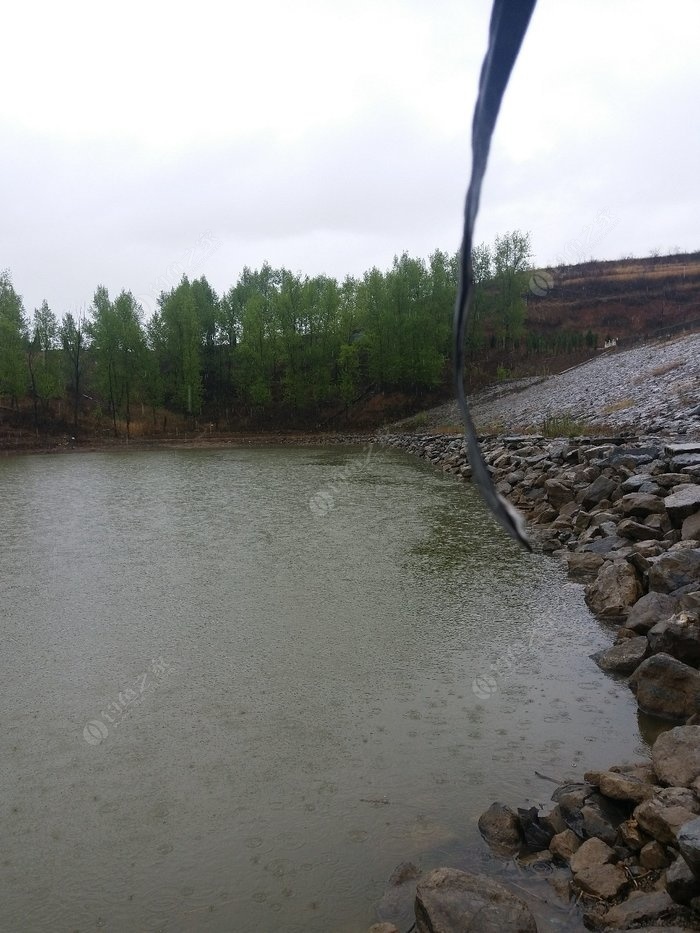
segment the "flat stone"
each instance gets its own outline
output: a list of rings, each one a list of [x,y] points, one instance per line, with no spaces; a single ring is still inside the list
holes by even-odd
[[[603,921],[607,926],[617,929],[628,929],[634,924],[658,920],[673,909],[673,902],[666,891],[661,890],[648,893],[635,891],[623,902],[609,909],[603,916]]]
[[[662,783],[673,786],[690,788],[694,781],[700,777],[700,726],[695,725],[672,728],[658,736],[652,748],[652,759],[655,771]]]
[[[658,529],[654,529],[647,525],[628,518],[621,520],[617,526],[617,533],[621,536],[634,541],[645,541],[661,538],[661,531]]]
[[[426,874],[418,883],[415,908],[417,933],[485,933],[537,933],[537,925],[527,905],[502,885],[483,875],[469,873],[449,868],[438,868]]]
[[[625,800],[639,803],[652,797],[654,793],[654,786],[633,776],[612,772],[604,772],[601,776],[599,785],[601,793],[610,798],[617,800]]]
[[[634,671],[644,659],[649,649],[649,645],[646,636],[628,638],[606,650],[593,656],[597,664],[603,670],[613,673],[628,675]]]
[[[688,665],[664,653],[651,656],[641,663],[630,677],[629,685],[636,694],[639,707],[642,711],[660,718],[684,721],[700,709],[700,673]]]
[[[600,898],[609,899],[616,897],[628,882],[627,876],[620,866],[612,864],[604,864],[585,869],[574,875],[574,882],[583,891]]]

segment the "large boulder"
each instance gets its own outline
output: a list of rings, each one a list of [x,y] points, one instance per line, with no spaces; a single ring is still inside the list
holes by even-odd
[[[625,627],[641,634],[648,632],[657,622],[670,618],[675,612],[677,600],[673,597],[665,593],[655,592],[649,592],[640,598],[630,610],[625,623]]]
[[[634,891],[625,901],[609,909],[602,918],[607,928],[626,930],[643,923],[660,919],[673,908],[673,902],[666,891],[658,891],[648,892]]]
[[[653,655],[642,662],[632,675],[629,682],[631,688],[636,695],[639,708],[650,715],[672,720],[685,720],[700,709],[700,673],[688,665],[664,653]]]
[[[700,622],[685,613],[680,613],[668,619],[657,623],[648,633],[649,646],[652,653],[664,652],[694,667],[698,667],[700,663]]]
[[[648,573],[649,589],[664,593],[670,593],[681,588],[700,581],[700,548],[689,548],[678,550],[670,551],[651,559]]]
[[[676,787],[690,787],[700,775],[700,726],[694,725],[677,727],[663,733],[656,739],[652,749],[652,759],[655,772],[662,783]]]
[[[524,841],[521,831],[520,822],[516,813],[506,805],[495,802],[479,817],[478,827],[485,841],[499,854],[511,854],[521,847]]]
[[[700,895],[700,882],[684,859],[680,855],[669,868],[666,874],[666,888],[673,900],[682,904],[689,904],[692,899]]]
[[[526,904],[502,885],[483,875],[473,874],[450,868],[438,868],[426,874],[418,883],[415,907],[417,933],[537,933],[537,927],[533,916]]]
[[[639,598],[642,594],[642,585],[635,570],[626,560],[614,560],[604,564],[600,570],[594,582],[587,586],[585,592],[585,600],[592,611],[601,617],[610,618],[620,618],[625,616],[630,608]]]
[[[615,800],[641,802],[652,797],[654,793],[654,785],[633,775],[615,772],[601,772],[599,779],[600,792],[605,796]]]
[[[681,534],[683,540],[700,540],[700,510],[684,520],[682,524]]]
[[[568,572],[572,579],[582,582],[592,582],[595,578],[604,561],[602,556],[589,552],[575,551],[567,553],[566,558],[568,566]]]
[[[664,498],[664,506],[674,528],[681,528],[685,519],[700,511],[700,484],[683,484],[676,487],[671,495]]]

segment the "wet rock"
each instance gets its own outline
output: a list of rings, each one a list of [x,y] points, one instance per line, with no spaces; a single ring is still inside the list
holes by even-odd
[[[676,787],[690,788],[694,781],[700,777],[700,725],[686,725],[674,728],[661,734],[656,740],[652,749],[652,759],[656,773],[662,783]]]
[[[655,797],[638,805],[633,815],[639,826],[647,833],[659,842],[666,844],[676,843],[676,834],[684,824],[694,819],[695,814],[685,807],[671,803],[667,804],[662,799]]]
[[[485,876],[447,868],[437,868],[426,875],[418,882],[416,898],[416,933],[454,933],[472,931],[482,933],[538,933],[535,920],[526,904],[503,886]]]
[[[522,845],[523,839],[517,814],[511,808],[495,801],[479,818],[478,827],[485,841],[495,850],[500,853],[512,853]]]
[[[700,578],[700,549],[694,548],[689,548],[684,550],[670,551],[651,559],[648,573],[649,589],[664,593],[670,593],[689,584],[696,583]]]
[[[667,914],[673,910],[673,902],[666,891],[656,891],[649,893],[635,891],[623,902],[609,909],[603,916],[603,921],[606,925],[615,929],[627,929],[634,925],[662,919]]]
[[[635,569],[625,560],[614,560],[603,565],[598,574],[595,581],[587,586],[585,592],[585,598],[586,602],[593,612],[604,618],[617,618],[625,616],[629,609],[642,595],[641,583]]]
[[[571,829],[566,829],[553,837],[550,843],[549,849],[553,856],[563,861],[569,861],[571,857],[578,849],[582,843],[578,836]]]
[[[683,857],[679,856],[670,867],[666,874],[666,885],[668,893],[675,902],[682,904],[689,904],[692,899],[700,895],[700,880],[696,877]]]
[[[603,772],[600,777],[599,787],[602,794],[615,800],[628,801],[639,803],[652,797],[654,793],[654,786],[636,777],[626,774],[622,774],[615,772]]]
[[[641,663],[631,676],[629,683],[637,698],[638,705],[643,712],[662,718],[673,720],[685,720],[700,708],[700,673],[688,665],[664,653],[651,656]]]
[[[664,652],[694,667],[700,666],[700,622],[693,619],[686,613],[680,613],[667,620],[657,623],[648,633],[649,646],[652,653]]]
[[[572,579],[581,582],[591,582],[595,579],[600,568],[604,562],[603,557],[597,554],[587,552],[575,551],[567,554],[568,572]]]
[[[628,810],[599,794],[595,794],[588,798],[580,813],[582,821],[582,829],[584,836],[589,838],[594,837],[604,841],[611,846],[615,844],[618,828],[621,823],[627,816]]]
[[[606,650],[593,656],[599,667],[608,672],[626,675],[631,674],[645,658],[649,649],[649,645],[646,636],[628,638]]]
[[[700,511],[700,485],[694,484],[685,484],[675,487],[673,493],[664,499],[664,506],[674,528],[681,528],[684,520]]]
[[[625,623],[626,627],[642,634],[647,632],[658,622],[671,617],[674,613],[677,602],[675,598],[665,593],[651,592],[641,597],[630,610]]]
[[[518,808],[517,812],[520,829],[526,845],[530,848],[536,850],[547,849],[553,836],[553,832],[546,822],[540,819],[537,808],[533,807],[528,809],[524,809]]]
[[[385,922],[379,922],[381,923],[374,924],[369,928],[368,933],[400,933],[399,929],[393,923]]]

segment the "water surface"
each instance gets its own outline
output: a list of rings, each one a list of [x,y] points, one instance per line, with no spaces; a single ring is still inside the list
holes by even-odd
[[[377,919],[376,910],[392,868],[406,858],[432,868],[476,845],[475,818],[493,801],[546,803],[553,789],[534,770],[559,778],[643,752],[630,691],[601,673],[587,656],[611,640],[584,608],[581,593],[551,558],[522,553],[494,526],[472,489],[396,451],[352,449],[226,449],[11,457],[0,461],[2,730],[0,772],[3,825],[0,929],[31,931],[268,931],[357,933]]]

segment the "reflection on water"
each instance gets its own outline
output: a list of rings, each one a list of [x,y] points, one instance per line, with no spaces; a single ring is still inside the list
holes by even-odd
[[[12,458],[0,461],[2,525],[2,685],[5,720],[0,768],[5,830],[1,892],[6,928],[36,931],[109,929],[155,931],[363,931],[372,922],[395,864],[411,858],[426,868],[479,851],[475,819],[494,799],[546,804],[553,788],[534,771],[561,778],[644,751],[629,689],[604,676],[588,657],[609,640],[585,611],[580,591],[550,559],[521,552],[496,529],[470,488],[394,451],[265,448]]]

